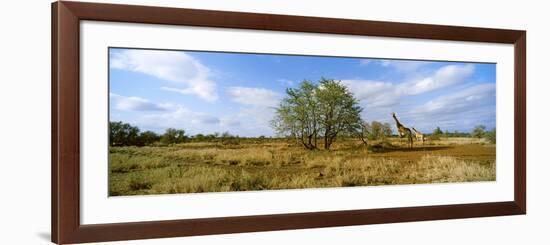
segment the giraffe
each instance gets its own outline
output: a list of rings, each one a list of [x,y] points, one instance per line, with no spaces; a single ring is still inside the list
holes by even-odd
[[[425,140],[424,136],[421,132],[417,130],[413,127],[412,128],[413,132],[414,130],[415,137],[417,141],[421,141],[424,145]]]
[[[411,148],[413,147],[413,143],[412,134],[411,130],[400,123],[395,114],[396,113],[392,113],[392,117],[393,117],[396,123],[396,125],[398,129],[398,133],[401,138],[406,137],[407,137],[408,144],[409,148]]]

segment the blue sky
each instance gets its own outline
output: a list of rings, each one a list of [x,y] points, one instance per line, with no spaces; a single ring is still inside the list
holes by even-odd
[[[185,51],[110,48],[109,60],[110,120],[127,122],[137,126],[142,130],[150,130],[161,133],[168,127],[185,129],[189,134],[223,132],[227,131],[240,136],[270,136],[275,135],[268,122],[273,118],[274,108],[284,96],[286,87],[296,87],[304,79],[318,81],[321,77],[339,80],[351,90],[364,109],[361,117],[368,121],[394,122],[390,115],[394,111],[405,126],[414,127],[423,132],[431,132],[437,125],[443,130],[469,132],[475,125],[482,124],[490,128],[495,127],[496,103],[496,65],[483,63],[447,62],[308,56]]]

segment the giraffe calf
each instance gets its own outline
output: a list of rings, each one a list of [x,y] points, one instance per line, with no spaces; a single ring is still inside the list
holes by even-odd
[[[424,135],[419,131],[417,130],[413,127],[412,128],[413,132],[414,130],[415,137],[417,141],[420,141],[424,143],[425,139]]]

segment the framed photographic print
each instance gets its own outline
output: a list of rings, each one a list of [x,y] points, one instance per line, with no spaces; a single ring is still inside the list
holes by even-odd
[[[58,244],[340,226],[525,214],[525,131],[526,31],[341,19],[60,1],[52,4],[52,240]]]

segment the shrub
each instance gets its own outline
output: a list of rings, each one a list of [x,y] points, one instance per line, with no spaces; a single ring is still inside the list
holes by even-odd
[[[485,136],[485,130],[487,128],[483,125],[477,125],[472,131],[471,136],[475,138],[483,138],[484,134]]]
[[[490,131],[486,131],[484,135],[484,139],[485,138],[490,142],[494,144],[496,143],[496,128],[494,128],[494,129]]]
[[[436,136],[440,136],[444,133],[443,132],[440,128],[441,127],[436,127],[433,132],[432,135]]]
[[[143,190],[147,190],[152,188],[153,183],[147,180],[143,177],[139,175],[137,175],[130,179],[129,184],[129,189],[134,191]]]
[[[160,138],[161,137],[154,132],[150,131],[144,131],[146,132],[142,132],[139,136],[139,145],[151,145],[158,141],[159,141]]]
[[[139,132],[140,132],[139,128],[131,125],[127,123],[119,122],[110,122],[109,125],[110,135],[109,133],[110,138],[110,142],[111,146],[118,146],[137,145],[139,142]]]
[[[392,131],[391,127],[389,123],[382,123],[377,121],[373,121],[370,123],[366,122],[363,124],[364,130],[366,134],[366,138],[370,140],[383,140],[391,136],[392,132]]]
[[[170,144],[183,143],[185,140],[186,139],[185,132],[184,130],[180,130],[171,128],[168,128],[165,133],[161,136],[160,141],[164,144]]]

